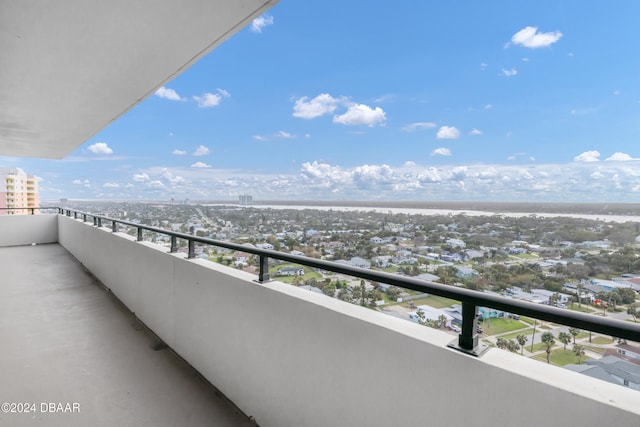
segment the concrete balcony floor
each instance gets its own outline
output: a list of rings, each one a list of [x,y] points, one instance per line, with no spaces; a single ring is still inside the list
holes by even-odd
[[[0,248],[0,402],[36,404],[36,413],[0,413],[0,425],[15,426],[41,425],[54,426],[250,426],[255,424],[222,397],[186,363],[169,350],[160,346],[158,340],[75,260],[64,248],[57,244]],[[41,413],[41,403],[79,404],[79,413]]]

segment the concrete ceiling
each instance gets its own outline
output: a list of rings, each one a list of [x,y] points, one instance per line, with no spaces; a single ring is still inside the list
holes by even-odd
[[[275,4],[278,0],[55,0],[0,0],[0,156],[62,158],[212,50],[225,40]]]

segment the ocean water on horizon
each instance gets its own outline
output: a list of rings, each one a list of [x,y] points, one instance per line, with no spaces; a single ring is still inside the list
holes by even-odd
[[[356,211],[384,213],[389,212],[394,214],[423,215],[451,215],[484,216],[500,216],[516,218],[534,215],[541,218],[562,217],[588,219],[609,222],[623,223],[626,222],[640,222],[640,216],[636,215],[618,215],[570,213],[517,212],[484,211],[478,210],[415,208],[386,207],[346,206],[292,205],[269,205],[255,204],[257,205],[243,206],[258,209],[284,209],[303,210],[307,209],[325,211],[333,210],[335,211],[358,212]],[[209,204],[203,206],[217,206],[220,204]]]

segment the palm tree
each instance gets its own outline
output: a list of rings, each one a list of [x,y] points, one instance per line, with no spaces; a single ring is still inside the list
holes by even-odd
[[[631,305],[629,305],[627,309],[627,314],[631,315],[633,318],[634,322],[637,322],[637,318],[638,314],[637,308],[635,304]]]
[[[584,286],[581,281],[577,284],[577,288],[578,300],[579,309],[581,312],[581,303]]]
[[[560,332],[558,336],[559,341],[563,343],[564,347],[564,350],[566,350],[566,346],[571,342],[572,338],[571,334],[566,332]]]
[[[583,346],[578,344],[574,344],[573,349],[574,352],[578,358],[579,365],[581,363],[581,359],[585,354],[584,348]]]
[[[575,344],[576,337],[580,332],[580,330],[576,328],[572,327],[570,328],[569,329],[569,334],[572,335],[573,339],[573,344]]]
[[[520,334],[518,335],[517,335],[516,339],[521,348],[521,355],[523,355],[524,347],[528,339],[524,334]]]
[[[555,338],[551,332],[544,332],[541,337],[541,341],[543,342],[545,346],[545,350],[547,359],[547,363],[550,363],[550,356],[551,350],[553,346],[555,343]]]

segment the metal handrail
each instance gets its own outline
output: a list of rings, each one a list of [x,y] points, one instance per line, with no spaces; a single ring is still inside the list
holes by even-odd
[[[449,345],[454,348],[478,356],[487,348],[480,344],[477,329],[477,315],[478,307],[486,307],[591,331],[631,341],[640,341],[640,325],[629,322],[527,302],[467,289],[426,281],[412,277],[402,276],[386,272],[371,270],[303,256],[289,254],[273,250],[268,250],[181,233],[136,223],[64,208],[56,208],[59,214],[85,221],[92,219],[94,226],[102,227],[104,221],[111,224],[111,232],[117,232],[118,224],[137,228],[137,240],[141,242],[143,230],[171,236],[171,252],[177,252],[177,238],[188,241],[188,258],[195,258],[195,243],[199,243],[249,253],[259,257],[259,266],[258,283],[270,282],[268,263],[270,258],[378,282],[461,301],[463,318],[461,331],[457,341]]]

